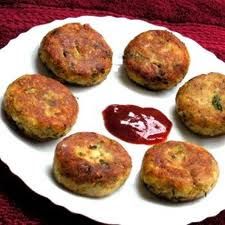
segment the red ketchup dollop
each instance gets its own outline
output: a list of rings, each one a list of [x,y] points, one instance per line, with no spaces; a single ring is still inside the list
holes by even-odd
[[[154,144],[159,143],[165,141],[171,129],[172,125],[171,121],[161,112],[154,108],[143,108],[138,106],[132,105],[122,105],[114,104],[109,106],[103,111],[103,115],[105,126],[110,133],[119,138],[127,142],[138,144]]]

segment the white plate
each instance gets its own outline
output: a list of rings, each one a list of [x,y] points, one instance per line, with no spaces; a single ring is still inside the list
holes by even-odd
[[[107,79],[99,85],[89,88],[69,87],[78,98],[80,109],[78,120],[69,134],[79,131],[94,131],[115,139],[124,146],[132,157],[133,165],[131,175],[121,189],[110,196],[102,199],[92,199],[75,195],[56,185],[51,175],[51,168],[55,145],[59,140],[43,143],[33,143],[17,135],[8,125],[3,116],[1,116],[0,125],[1,140],[0,157],[9,167],[13,173],[17,175],[35,192],[50,199],[54,203],[65,207],[73,212],[85,215],[98,221],[114,224],[133,225],[141,224],[146,225],[153,224],[162,225],[166,224],[181,225],[200,220],[218,213],[225,208],[225,194],[224,190],[225,184],[225,165],[224,161],[225,155],[224,147],[225,141],[224,137],[205,139],[192,134],[183,127],[174,115],[175,97],[178,88],[188,80],[196,75],[213,71],[225,73],[225,64],[192,40],[184,37],[177,33],[172,32],[185,43],[190,53],[191,61],[188,73],[183,81],[176,87],[169,91],[157,92],[148,91],[130,82],[124,75],[121,66],[123,51],[128,42],[139,33],[151,29],[165,29],[143,21],[109,17],[86,17],[70,18],[35,27],[27,32],[20,35],[0,51],[1,73],[0,91],[1,101],[7,85],[21,75],[27,73],[46,72],[38,60],[37,51],[41,40],[48,31],[65,23],[74,22],[88,23],[95,29],[103,35],[113,50],[113,68]],[[213,191],[200,200],[188,203],[178,204],[171,204],[152,198],[139,181],[139,173],[142,157],[148,146],[131,144],[122,141],[112,136],[104,127],[102,116],[102,110],[109,105],[114,104],[134,104],[147,107],[154,107],[161,110],[174,123],[168,139],[179,140],[188,140],[206,147],[214,156],[217,160],[221,171],[219,181]]]

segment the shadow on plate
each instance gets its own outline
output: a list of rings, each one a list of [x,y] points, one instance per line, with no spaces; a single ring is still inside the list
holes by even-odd
[[[130,79],[129,78],[126,74],[125,68],[122,64],[118,69],[118,78],[121,83],[125,85],[124,86],[133,91],[141,94],[142,95],[164,98],[164,97],[173,96],[175,91],[176,87],[173,88],[169,90],[158,91],[154,91],[147,89],[147,88],[136,83]]]
[[[47,68],[41,61],[38,55],[38,51],[35,58],[35,60],[34,67],[37,72],[43,75],[45,75],[52,78],[54,77],[53,73],[49,70]]]
[[[120,188],[109,195],[101,197],[91,197],[77,194],[73,192],[66,188],[62,185],[57,182],[54,176],[53,171],[52,165],[49,165],[46,170],[47,175],[56,186],[63,191],[67,192],[67,193],[71,194],[71,197],[73,197],[73,195],[77,197],[84,198],[86,198],[90,200],[90,201],[94,200],[92,201],[101,201],[103,199],[108,198],[112,196],[121,190],[120,189]]]
[[[8,118],[8,117],[3,109],[3,98],[0,98],[1,106],[1,118],[4,123],[9,130],[14,136],[22,141],[32,147],[32,149],[36,147],[40,150],[46,151],[47,147],[48,149],[50,145],[55,145],[56,141],[56,140],[38,141],[31,138],[24,134],[25,133],[20,130],[22,129],[19,129],[15,123],[15,122]]]
[[[220,147],[224,146],[225,142],[225,140],[224,135],[219,136],[215,137],[206,137],[198,135],[190,131],[182,122],[179,118],[177,114],[174,106],[171,113],[172,115],[172,120],[175,126],[176,127],[178,128],[178,132],[180,133],[184,140],[195,143],[202,146],[207,146],[208,149],[213,148]]]
[[[58,81],[63,84],[69,88],[71,89],[69,90],[76,92],[74,93],[78,93],[86,91],[91,91],[91,90],[96,88],[98,85],[87,87],[74,84],[69,83],[58,77],[53,74],[41,61],[38,55],[39,54],[36,54],[35,61],[34,66],[35,64],[35,71],[37,71],[37,73],[41,74],[54,79]],[[101,85],[101,84],[102,83],[98,84]]]
[[[147,188],[143,182],[141,181],[140,176],[140,171],[137,175],[136,180],[136,186],[139,196],[143,199],[150,202],[160,205],[172,207],[178,207],[190,205],[195,203],[196,202],[201,201],[201,199],[193,200],[195,201],[183,202],[172,202],[170,201],[159,197],[147,190]]]

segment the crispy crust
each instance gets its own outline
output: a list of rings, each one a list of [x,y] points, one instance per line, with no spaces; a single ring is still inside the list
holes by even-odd
[[[34,139],[43,140],[57,138],[67,133],[75,122],[78,114],[78,105],[76,100],[68,88],[57,81],[38,74],[26,75],[20,77],[10,84],[5,93],[3,103],[3,108],[10,119],[28,136]]]
[[[196,199],[206,195],[214,186],[217,181],[219,173],[219,170],[216,162],[212,155],[203,148],[194,144],[184,142],[172,141],[168,141],[168,142],[156,145],[151,148],[146,152],[142,162],[141,177],[142,180],[150,191],[163,198],[173,201],[188,201]]]
[[[88,86],[97,84],[104,80],[110,71],[112,64],[112,53],[111,49],[102,36],[87,24],[82,25],[78,23],[70,23],[60,27],[59,27],[51,31],[43,38],[39,51],[39,55],[41,60],[57,77],[70,83],[74,83],[79,85]]]
[[[141,33],[137,36],[129,43],[124,52],[123,60],[126,72],[129,78],[135,82],[149,89],[154,90],[160,90],[169,89],[176,85],[182,80],[187,72],[189,65],[190,60],[188,51],[184,44],[176,37],[170,32],[163,30],[152,30]]]
[[[72,135],[66,138],[57,145],[54,158],[53,170],[55,178],[58,182],[68,189],[78,194],[94,197],[102,197],[110,194],[121,186],[125,181],[129,175],[131,168],[131,158],[123,147],[118,143],[97,133],[87,132],[81,132]]]
[[[206,136],[214,136],[218,135],[225,134],[225,92],[224,94],[225,86],[225,76],[221,74],[217,73],[209,73],[200,75],[190,80],[184,85],[180,88],[177,94],[176,99],[176,110],[178,115],[181,120],[189,129],[195,133]]]

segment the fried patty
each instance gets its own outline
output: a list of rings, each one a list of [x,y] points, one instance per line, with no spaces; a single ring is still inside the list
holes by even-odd
[[[131,158],[123,147],[117,142],[99,134],[91,132],[81,132],[72,135],[64,139],[57,145],[54,158],[53,169],[54,176],[57,182],[64,186],[66,188],[75,193],[91,197],[102,197],[110,194],[119,188],[125,181],[129,175],[131,168]]]
[[[66,134],[75,122],[78,114],[78,105],[75,98],[67,87],[55,80],[39,74],[34,74],[32,75],[25,75],[20,77],[10,84],[5,93],[3,101],[3,107],[9,119],[15,122],[15,123],[24,133],[26,135],[34,139],[43,140],[57,138]]]
[[[82,25],[79,23],[69,23],[55,29],[49,32],[43,39],[40,46],[39,52],[39,56],[42,62],[58,77],[62,80],[67,81],[67,82],[84,86],[89,86],[97,84],[103,81],[111,70],[112,62],[112,51],[111,49],[104,39],[103,36],[93,29],[90,25],[86,24]]]
[[[214,186],[218,179],[219,171],[217,163],[213,156],[203,148],[197,145],[191,143],[175,141],[168,141],[168,142],[156,145],[147,150],[143,159],[141,173],[141,179],[149,190],[156,195],[169,200],[178,202],[181,201],[188,201],[196,199],[206,195]]]
[[[173,87],[183,79],[188,70],[190,60],[188,51],[184,43],[183,43],[174,35],[172,33],[165,30],[149,30],[138,35],[129,43],[125,49],[123,59],[123,63],[127,74],[130,79],[138,84],[147,88],[151,90],[162,90],[169,89]]]
[[[176,99],[176,111],[179,117],[184,124],[192,131],[197,134],[207,136],[214,136],[218,135],[225,134],[225,77],[223,74],[215,73],[211,73],[207,74],[203,74],[193,78],[180,88],[177,94]]]

